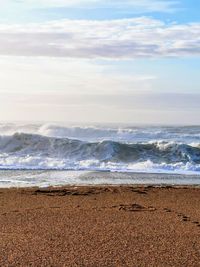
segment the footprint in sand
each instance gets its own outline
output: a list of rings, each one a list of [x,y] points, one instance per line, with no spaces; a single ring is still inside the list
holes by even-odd
[[[122,204],[119,206],[119,210],[134,212],[150,211],[155,211],[156,209],[155,207],[149,206],[148,207],[142,206],[138,204],[134,203],[135,204],[126,205]]]
[[[183,216],[182,219],[184,221],[190,221],[190,218],[187,216]]]
[[[191,220],[192,219],[188,216],[182,213],[178,212],[176,212],[168,208],[167,208],[162,209],[166,212],[171,212],[175,213],[178,217],[182,219],[182,222],[188,222],[193,224],[197,226],[198,227],[200,227],[200,223],[199,221]]]
[[[162,209],[166,212],[172,212],[172,210],[167,208]]]
[[[191,222],[196,225],[198,227],[200,227],[200,223],[197,221],[195,221]]]
[[[147,194],[147,192],[142,190],[133,189],[132,192],[139,194],[145,194],[143,195]]]

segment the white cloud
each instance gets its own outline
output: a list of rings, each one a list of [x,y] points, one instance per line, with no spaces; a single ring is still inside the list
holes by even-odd
[[[40,56],[65,57],[74,58],[104,58],[125,59],[145,57],[159,57],[182,56],[200,56],[200,23],[180,24],[166,24],[161,21],[145,17],[138,18],[102,21],[80,20],[65,20],[53,21],[45,23],[41,23],[24,25],[0,25],[0,55]]]

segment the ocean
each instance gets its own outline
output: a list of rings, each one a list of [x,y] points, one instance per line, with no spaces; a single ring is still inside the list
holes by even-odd
[[[94,184],[99,184],[108,182],[112,184],[129,183],[161,183],[165,182],[176,183],[183,177],[190,183],[199,184],[200,176],[200,126],[142,126],[120,125],[104,125],[100,124],[92,125],[70,124],[52,124],[0,123],[0,187],[15,186],[33,186],[37,185],[41,186],[71,184],[85,184],[89,183]],[[153,179],[156,173],[157,180]],[[94,178],[94,173],[99,178]],[[144,173],[147,180],[143,179]],[[90,177],[89,181],[86,176]],[[21,177],[19,181],[17,177]]]

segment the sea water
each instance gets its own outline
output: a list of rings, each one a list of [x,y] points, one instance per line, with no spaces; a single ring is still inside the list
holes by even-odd
[[[154,175],[150,175],[157,173],[155,183],[163,183],[163,179],[171,183],[176,183],[186,177],[189,183],[198,184],[200,172],[200,126],[144,126],[122,125],[92,125],[70,124],[54,124],[0,123],[0,187],[13,186],[32,186],[37,185],[41,186],[61,184],[87,184],[87,182],[93,184],[108,183],[114,184],[127,183],[152,183]],[[143,172],[143,176],[138,174]],[[87,177],[91,177],[88,182]]]

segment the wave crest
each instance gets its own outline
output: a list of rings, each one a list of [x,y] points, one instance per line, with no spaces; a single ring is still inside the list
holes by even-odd
[[[144,162],[151,162],[153,167],[158,166],[165,168],[171,166],[171,168],[181,166],[181,168],[190,164],[190,168],[199,170],[200,158],[200,145],[192,146],[187,144],[171,142],[165,142],[127,143],[111,141],[89,142],[66,138],[50,137],[36,134],[16,133],[11,136],[0,136],[0,167],[5,169],[8,168],[46,168],[75,169],[87,167],[98,169],[103,168],[110,170],[116,170],[115,166],[121,167],[128,170],[131,165],[137,167],[141,165],[145,168]]]

